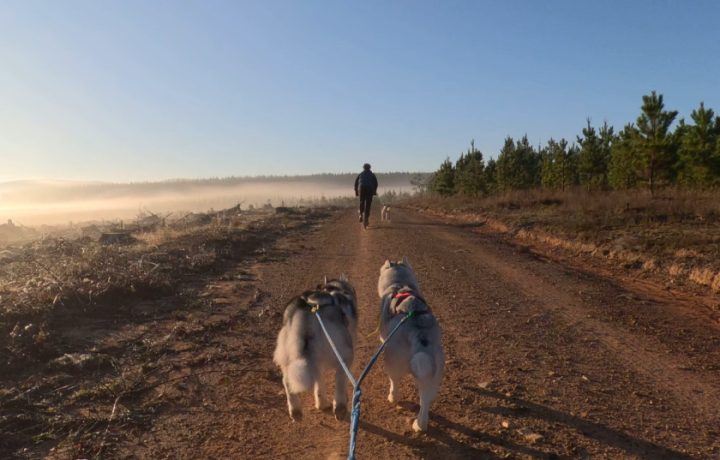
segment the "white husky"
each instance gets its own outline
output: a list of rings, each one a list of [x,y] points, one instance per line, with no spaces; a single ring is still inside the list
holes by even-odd
[[[420,409],[413,426],[414,431],[427,431],[430,406],[436,397],[442,377],[444,366],[444,354],[442,349],[440,328],[428,305],[422,297],[415,274],[406,257],[400,262],[385,261],[380,270],[378,285],[378,293],[381,298],[380,329],[381,339],[384,340],[399,321],[410,312],[414,312],[413,316],[406,321],[389,341],[385,349],[384,356],[385,371],[390,378],[390,387],[388,399],[391,403],[398,400],[398,381],[403,375],[412,374],[419,392],[420,402]]]
[[[337,419],[345,418],[347,411],[347,400],[346,387],[348,380],[330,346],[312,310],[316,307],[341,356],[349,367],[352,363],[357,324],[356,293],[344,274],[338,280],[326,281],[315,290],[309,290],[291,300],[285,309],[282,327],[279,334],[273,360],[281,368],[290,416],[294,421],[302,418],[302,411],[299,394],[314,387],[316,409],[324,410],[330,407],[323,378],[324,370],[335,370],[335,381],[334,414]]]
[[[390,214],[389,216],[390,210],[390,206],[385,204],[382,208],[381,213],[381,221],[384,221],[389,222],[390,220]]]

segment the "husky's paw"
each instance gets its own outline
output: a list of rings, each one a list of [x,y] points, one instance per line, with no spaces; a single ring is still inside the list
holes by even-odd
[[[303,416],[302,410],[297,408],[295,409],[291,409],[290,412],[290,416],[292,420],[298,422],[302,420]]]
[[[387,400],[391,403],[395,403],[398,401],[398,397],[395,393],[391,392],[388,395]]]
[[[426,422],[421,425],[417,419],[413,421],[413,430],[416,432],[423,432],[427,431],[427,422]]]
[[[335,419],[339,421],[344,420],[346,419],[347,415],[347,408],[345,404],[337,404],[334,409],[334,413]]]
[[[316,401],[315,407],[319,410],[322,411],[326,411],[332,408],[332,406],[330,402],[326,401]]]

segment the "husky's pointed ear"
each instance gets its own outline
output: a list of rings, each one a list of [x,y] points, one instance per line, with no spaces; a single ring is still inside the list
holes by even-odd
[[[326,274],[323,279],[323,285],[327,285],[328,283],[328,278]]]
[[[407,256],[403,256],[403,257],[402,261],[404,265],[408,265],[409,266],[410,264],[408,259]]]
[[[347,274],[343,273],[341,273],[340,277],[340,281],[347,282],[349,281]]]
[[[381,268],[386,269],[391,267],[391,263],[389,259],[386,259],[384,263]]]

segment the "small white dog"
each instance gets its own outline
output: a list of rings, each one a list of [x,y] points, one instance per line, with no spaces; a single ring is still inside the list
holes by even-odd
[[[390,206],[386,205],[385,204],[382,208],[381,213],[381,221],[383,221],[390,222],[390,218],[389,214],[390,210]]]
[[[312,309],[316,306],[324,324],[344,361],[348,366],[352,364],[357,325],[356,293],[346,276],[342,275],[339,280],[326,281],[315,290],[309,290],[291,300],[285,309],[282,327],[279,334],[273,360],[281,368],[290,417],[294,420],[302,419],[302,410],[299,394],[314,387],[316,409],[324,410],[330,407],[322,374],[327,370],[335,370],[335,394],[333,407],[335,416],[338,420],[345,418],[347,411],[347,377],[332,350]]]
[[[392,403],[398,400],[398,384],[401,377],[410,373],[414,378],[420,396],[420,409],[413,426],[414,431],[427,431],[430,407],[437,395],[444,368],[444,354],[442,349],[440,328],[429,307],[421,295],[415,274],[406,257],[400,262],[385,261],[380,270],[378,285],[378,293],[381,298],[380,333],[383,341],[404,316],[411,312],[415,313],[398,330],[386,345],[384,356],[385,371],[391,380],[388,400]]]

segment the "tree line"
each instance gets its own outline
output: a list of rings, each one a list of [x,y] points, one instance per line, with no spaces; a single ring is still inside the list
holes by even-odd
[[[582,186],[589,190],[629,189],[644,187],[654,193],[658,187],[673,185],[701,188],[717,187],[720,183],[720,118],[702,103],[690,114],[691,124],[681,119],[672,127],[679,113],[675,110],[666,110],[662,94],[652,93],[642,97],[641,113],[634,123],[628,123],[618,132],[606,122],[597,128],[587,118],[587,125],[572,143],[565,139],[555,140],[551,138],[545,145],[532,146],[526,135],[519,139],[507,137],[496,159],[483,160],[483,155],[471,141],[470,148],[453,163],[448,157],[434,174],[428,186],[432,192],[445,196],[459,194],[470,196],[481,196],[505,191],[538,188],[561,190],[575,186]]]

